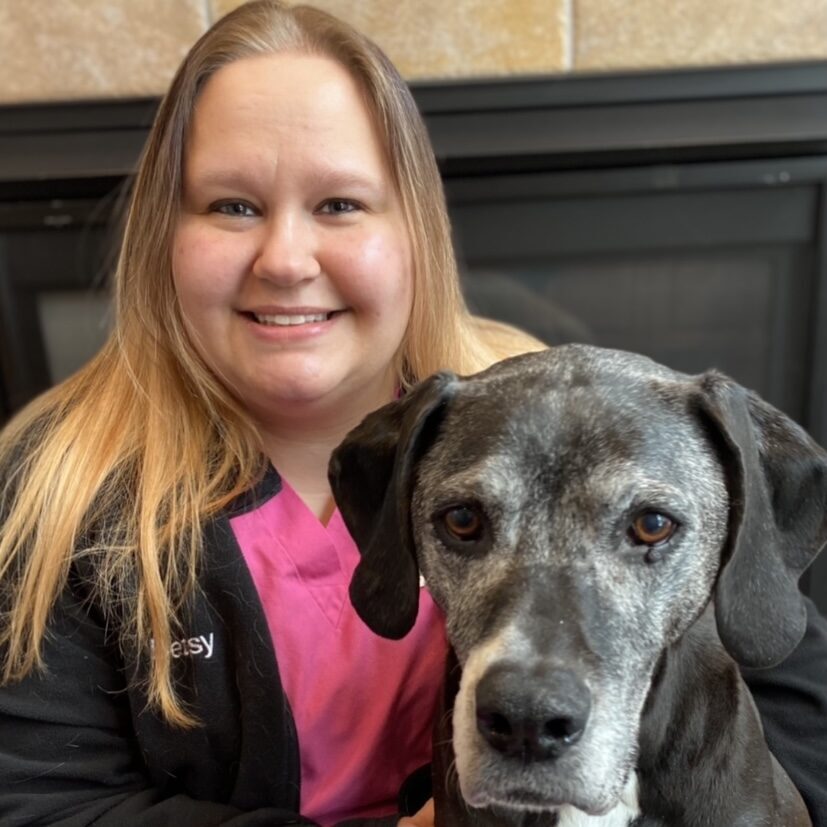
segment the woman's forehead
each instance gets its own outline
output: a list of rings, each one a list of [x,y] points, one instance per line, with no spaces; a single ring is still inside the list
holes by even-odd
[[[224,167],[227,159],[237,159],[235,164],[252,159],[275,162],[278,155],[313,153],[314,163],[320,173],[360,179],[382,178],[386,176],[385,152],[360,88],[345,67],[329,58],[293,52],[238,60],[218,70],[205,85],[197,101],[190,126],[186,149],[187,163],[208,169],[219,159]]]

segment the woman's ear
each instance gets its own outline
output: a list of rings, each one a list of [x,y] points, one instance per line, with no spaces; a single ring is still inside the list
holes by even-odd
[[[720,638],[731,655],[744,666],[767,667],[782,661],[798,644],[806,629],[806,613],[797,581],[827,541],[827,454],[797,424],[754,394],[716,373],[705,374],[701,384],[700,408],[718,439],[729,486],[730,504],[729,537],[715,591],[716,617]]]
[[[455,392],[458,379],[453,373],[437,373],[418,385],[403,397],[371,414],[345,438],[332,454],[329,469],[329,478],[334,496],[345,522],[362,555],[350,585],[351,600],[360,617],[376,634],[393,639],[400,639],[413,627],[417,615],[419,598],[419,573],[410,522],[410,504],[416,463],[435,439],[446,405]]]

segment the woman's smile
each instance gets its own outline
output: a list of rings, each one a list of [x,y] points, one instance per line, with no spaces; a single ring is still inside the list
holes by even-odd
[[[274,343],[297,343],[303,340],[314,339],[323,336],[331,331],[336,320],[341,317],[345,310],[328,311],[309,309],[271,309],[266,310],[242,311],[240,314],[250,327],[253,335]]]
[[[266,314],[254,313],[250,315],[260,324],[268,326],[292,326],[305,325],[309,323],[324,322],[331,318],[332,314],[324,312],[322,313],[314,313],[286,313]]]

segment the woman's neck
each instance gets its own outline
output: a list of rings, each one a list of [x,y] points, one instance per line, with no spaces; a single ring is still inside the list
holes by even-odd
[[[327,438],[320,436],[312,437],[308,435],[278,435],[267,433],[263,434],[265,451],[282,478],[286,480],[306,505],[322,523],[327,523],[335,507],[327,476],[327,470],[330,456],[333,450],[344,437],[346,431],[340,434],[331,435]]]
[[[340,410],[328,420],[300,416],[276,422],[260,423],[260,430],[264,451],[282,478],[286,480],[313,513],[326,525],[335,507],[328,479],[328,466],[331,454],[350,431],[357,426],[368,413],[390,400],[394,392],[386,391],[377,398],[375,404],[362,404],[349,411]]]

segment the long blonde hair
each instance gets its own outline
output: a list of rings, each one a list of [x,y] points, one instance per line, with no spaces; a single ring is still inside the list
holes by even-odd
[[[442,367],[469,374],[508,354],[541,347],[540,343],[505,326],[471,318],[461,297],[441,181],[427,134],[407,86],[387,58],[373,43],[339,20],[311,7],[287,7],[277,0],[253,0],[223,18],[195,44],[183,62],[159,108],[135,179],[115,281],[115,327],[103,350],[77,374],[35,400],[0,433],[0,463],[5,477],[0,492],[0,648],[3,652],[1,682],[15,681],[42,665],[41,644],[55,600],[67,582],[72,564],[82,558],[93,573],[89,587],[107,615],[116,618],[122,644],[152,653],[147,689],[149,703],[173,724],[188,726],[195,722],[178,697],[171,677],[169,652],[185,601],[196,586],[203,522],[255,482],[265,467],[258,435],[246,412],[206,367],[188,339],[173,286],[170,251],[180,205],[184,146],[197,97],[207,80],[225,64],[247,57],[296,49],[339,61],[359,83],[386,151],[412,243],[415,299],[396,367],[403,388]]]

